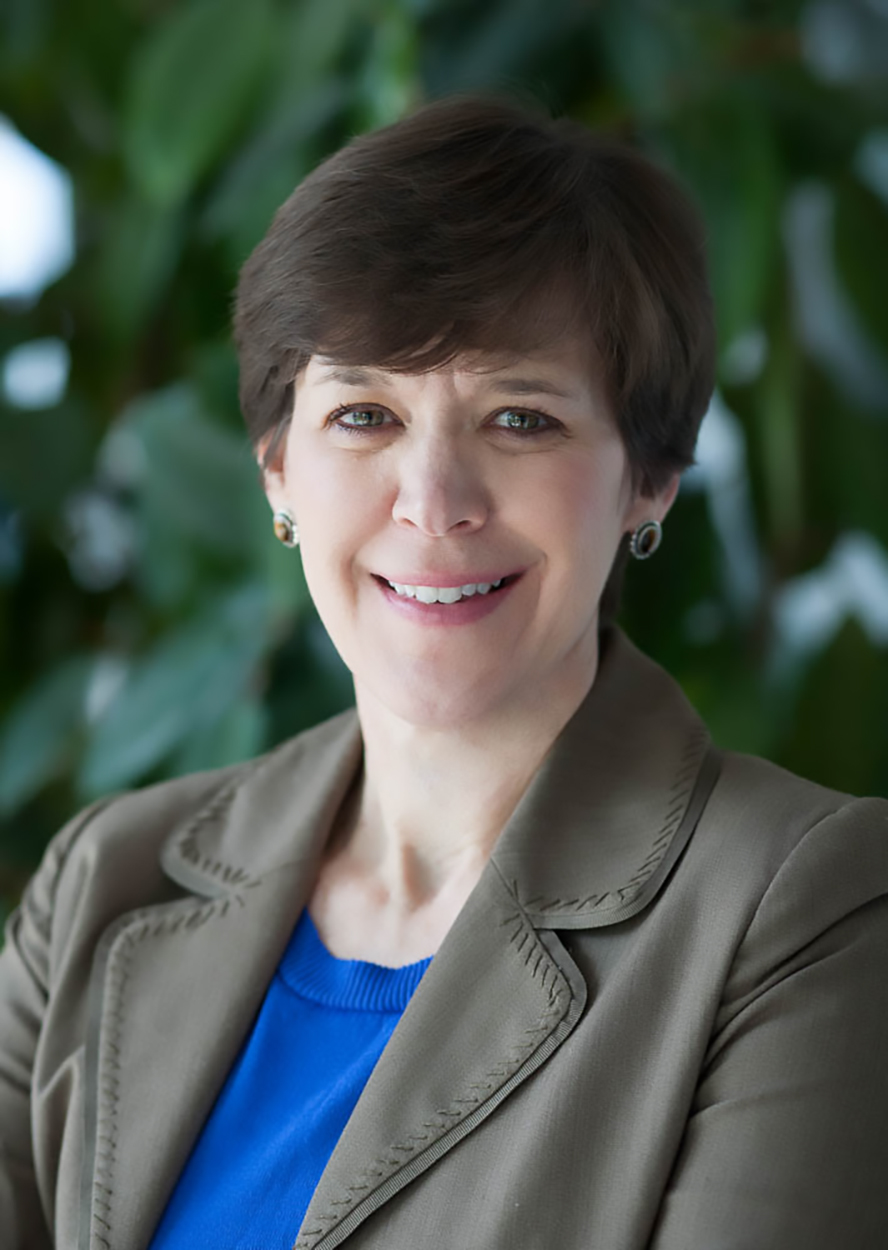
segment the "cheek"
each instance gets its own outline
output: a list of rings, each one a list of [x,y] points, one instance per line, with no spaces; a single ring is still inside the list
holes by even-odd
[[[286,468],[286,487],[303,528],[310,526],[313,518],[324,506],[325,502],[330,503],[336,498],[336,481],[335,464],[322,455],[313,454],[312,446],[307,440],[291,439],[288,445]]]
[[[586,560],[596,551],[609,556],[618,543],[623,527],[625,502],[623,494],[623,462],[618,455],[610,454],[567,461],[538,482],[536,489],[523,492],[523,509],[532,532],[538,533],[541,546],[550,546],[553,555],[558,551]]]
[[[551,622],[553,638],[573,638],[577,629],[583,634],[595,614],[624,529],[625,497],[622,458],[618,455],[589,457],[569,465],[538,497],[533,522],[537,530],[533,539],[544,555],[544,584],[547,588],[541,604],[545,619]]]
[[[374,472],[359,455],[337,454],[307,438],[292,440],[288,448],[286,475],[287,491],[304,538],[311,544],[315,534],[327,545],[343,543],[349,533],[360,533],[378,513],[383,502],[381,487]]]

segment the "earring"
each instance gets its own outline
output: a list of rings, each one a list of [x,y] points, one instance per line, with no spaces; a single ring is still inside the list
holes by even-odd
[[[639,525],[632,534],[629,547],[631,555],[637,559],[641,560],[649,558],[659,548],[662,538],[662,526],[657,520],[649,520]]]
[[[273,525],[275,535],[286,547],[291,548],[298,546],[299,542],[299,535],[296,522],[288,511],[282,510],[274,512]]]

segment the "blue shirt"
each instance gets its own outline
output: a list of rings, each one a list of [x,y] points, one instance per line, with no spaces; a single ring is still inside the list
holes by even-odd
[[[151,1243],[153,1250],[291,1250],[318,1180],[381,1053],[431,959],[392,969],[364,961],[336,959],[326,950],[306,909],[296,926],[254,1024],[183,1171]]]

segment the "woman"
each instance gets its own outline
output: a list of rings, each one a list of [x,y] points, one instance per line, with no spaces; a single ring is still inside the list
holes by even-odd
[[[876,1248],[888,1237],[888,802],[835,793],[756,759],[718,751],[676,684],[613,625],[624,563],[654,553],[713,386],[713,329],[699,224],[679,189],[639,156],[505,100],[467,96],[441,101],[345,147],[299,186],[242,272],[236,319],[244,408],[280,539],[301,548],[307,582],[324,623],[354,676],[357,707],[246,765],[188,777],[96,804],[57,836],[10,927],[0,973],[0,1208],[5,1246],[168,1250],[178,1246],[289,1247],[662,1250]]]

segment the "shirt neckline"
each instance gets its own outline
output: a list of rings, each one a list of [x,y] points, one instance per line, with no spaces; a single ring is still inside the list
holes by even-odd
[[[431,961],[432,957],[399,967],[390,967],[363,960],[337,958],[326,948],[306,906],[301,913],[277,972],[289,989],[305,999],[325,1006],[346,1010],[385,1012],[400,1012],[404,1010]]]

